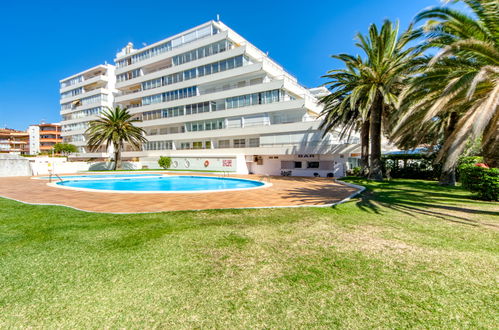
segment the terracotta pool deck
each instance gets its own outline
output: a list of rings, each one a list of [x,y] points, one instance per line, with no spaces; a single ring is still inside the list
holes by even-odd
[[[0,196],[32,204],[45,204],[62,205],[86,211],[97,212],[128,213],[216,209],[270,207],[317,206],[334,204],[358,191],[358,189],[335,182],[330,178],[278,177],[270,177],[271,186],[266,188],[229,192],[225,191],[205,193],[170,193],[166,194],[156,193],[114,193],[77,191],[47,186],[48,180],[36,180],[29,177],[9,177],[0,179]],[[232,177],[260,180],[261,176],[254,175],[233,175]],[[177,174],[180,175],[194,175],[211,176],[200,172],[199,174]]]

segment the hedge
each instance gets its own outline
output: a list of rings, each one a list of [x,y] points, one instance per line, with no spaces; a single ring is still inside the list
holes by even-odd
[[[475,164],[471,164],[467,162],[463,162],[459,167],[460,180],[464,188],[476,193],[479,199],[483,200],[498,201],[499,199],[499,168],[489,168],[478,166]]]

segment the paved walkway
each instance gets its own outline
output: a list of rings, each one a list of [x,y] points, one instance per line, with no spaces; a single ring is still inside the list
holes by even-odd
[[[0,179],[0,196],[18,200],[26,203],[63,205],[87,211],[124,213],[211,209],[289,206],[303,206],[324,205],[337,202],[347,197],[358,189],[333,182],[330,178],[276,177],[271,178],[272,187],[242,191],[224,192],[198,193],[144,194],[91,192],[76,191],[47,186],[47,180],[35,180],[28,177],[9,177]],[[258,180],[259,176],[253,175],[237,175],[231,177],[238,177]]]

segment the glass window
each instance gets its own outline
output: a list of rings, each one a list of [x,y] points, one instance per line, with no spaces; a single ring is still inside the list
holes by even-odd
[[[218,143],[218,148],[230,148],[230,140],[219,140]]]
[[[235,139],[233,140],[234,144],[234,148],[244,148],[245,146],[245,139]]]
[[[294,168],[302,168],[302,162],[300,161],[295,161],[294,164]]]
[[[221,61],[220,64],[220,71],[225,71],[227,68],[227,62],[225,61]]]
[[[252,147],[259,147],[260,145],[260,139],[258,138],[250,138],[249,141],[249,146]]]
[[[307,168],[319,168],[319,162],[313,161],[311,162],[307,162]]]
[[[237,56],[235,59],[235,66],[238,67],[242,66],[243,64],[243,56]]]

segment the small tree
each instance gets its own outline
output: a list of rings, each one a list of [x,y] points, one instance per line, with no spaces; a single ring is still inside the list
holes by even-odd
[[[159,166],[166,170],[166,169],[170,168],[172,160],[171,157],[161,156],[160,155],[160,159],[158,161]]]
[[[126,144],[132,148],[140,150],[143,143],[148,142],[144,136],[146,132],[140,127],[134,125],[142,120],[137,119],[125,108],[118,106],[115,108],[106,107],[106,111],[101,114],[101,118],[90,122],[89,127],[85,133],[89,136],[88,145],[90,151],[95,152],[104,146],[108,148],[112,145],[114,149],[114,165],[113,170],[121,168],[121,153],[124,149]]]
[[[66,143],[58,143],[54,145],[53,149],[54,153],[59,154],[68,155],[72,153],[74,153],[78,151],[78,149],[75,145]]]

